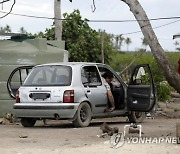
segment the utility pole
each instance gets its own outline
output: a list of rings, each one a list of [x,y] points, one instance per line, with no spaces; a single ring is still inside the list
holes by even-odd
[[[102,31],[101,34],[101,63],[105,64],[104,63],[104,37],[105,31]]]
[[[55,20],[54,18],[55,30],[55,40],[62,40],[62,28],[61,13],[61,0],[54,0],[54,16]]]

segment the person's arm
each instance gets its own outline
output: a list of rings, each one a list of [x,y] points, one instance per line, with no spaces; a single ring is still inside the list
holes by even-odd
[[[113,111],[115,108],[114,98],[112,93],[111,90],[110,86],[109,85],[105,80],[103,77],[102,80],[105,86],[107,91],[107,95],[108,99],[111,104],[111,108],[110,111]]]
[[[107,95],[112,107],[114,108],[115,107],[114,98],[112,93],[111,90],[107,90]]]

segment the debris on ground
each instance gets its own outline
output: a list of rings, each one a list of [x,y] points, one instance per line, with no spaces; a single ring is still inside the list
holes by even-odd
[[[13,124],[14,122],[14,117],[12,113],[6,113],[6,116],[2,118],[0,118],[0,124],[6,125],[9,124]]]
[[[19,138],[28,138],[28,136],[26,135],[20,135]]]
[[[114,134],[119,132],[119,131],[118,127],[112,127],[108,126],[108,125],[105,121],[100,127],[101,131],[102,129],[102,134],[97,136],[100,137],[105,137],[107,135],[112,136]]]
[[[173,98],[165,102],[158,102],[158,105],[160,109],[156,111],[156,116],[166,116],[168,118],[180,118],[180,98]]]

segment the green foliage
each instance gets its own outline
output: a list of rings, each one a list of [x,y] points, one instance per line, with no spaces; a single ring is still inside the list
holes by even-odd
[[[63,25],[62,38],[66,43],[66,48],[69,52],[69,61],[75,61],[94,62],[101,62],[101,38],[100,40],[101,33],[100,31],[98,32],[94,30],[87,23],[88,19],[82,20],[79,10],[74,10],[73,12],[69,14],[65,13],[63,15],[65,20],[63,20],[62,25]],[[105,63],[109,63],[111,54],[113,49],[112,44],[110,40],[111,39],[110,35],[109,35],[105,33],[104,36],[104,55]],[[38,34],[34,36],[38,37],[43,37],[48,39],[49,40],[54,40],[55,38],[55,28],[53,27],[51,28],[46,30],[44,34],[41,32]]]
[[[101,42],[100,38],[101,32],[98,32],[94,30],[88,25],[87,20],[88,19],[82,20],[79,10],[74,10],[74,12],[68,15],[67,13],[63,14],[63,15],[66,20],[63,21],[63,36],[62,34],[63,40],[67,41],[66,42],[66,45],[67,49],[70,53],[69,61],[82,61],[97,62],[101,62]],[[108,63],[110,58],[110,54],[112,50],[110,39],[106,33],[105,36],[105,44],[104,48],[105,58],[105,63]]]
[[[127,50],[128,52],[128,48],[129,46],[132,42],[130,38],[128,36],[125,40],[125,42],[127,46]]]
[[[157,85],[157,92],[158,100],[162,101],[169,100],[171,96],[170,97],[170,93],[172,89],[166,81],[163,81],[162,83],[161,81],[159,85]]]
[[[156,61],[153,56],[150,52],[146,52],[148,53],[145,53],[133,63],[133,65],[128,68],[127,71],[122,74],[121,75],[121,76],[130,77],[131,73],[136,65],[141,64],[148,64],[150,65],[153,76],[154,81],[157,88],[158,99],[160,100],[164,100],[169,99],[170,95],[170,90],[172,90],[172,88],[167,84],[159,84],[164,81],[165,81],[165,78],[162,71],[156,62]],[[112,57],[113,61],[110,62],[110,64],[117,72],[121,72],[124,68],[128,66],[139,53],[140,52],[117,53],[116,51]],[[165,54],[167,55],[169,60],[174,67],[174,68],[176,71],[178,67],[178,63],[179,53],[177,52],[171,52]],[[126,80],[128,80],[127,78]]]
[[[75,10],[74,12],[68,15],[69,14],[65,13],[63,15],[66,20],[63,23],[63,36],[62,34],[63,40],[67,41],[66,42],[66,47],[70,54],[69,60],[72,61],[98,61],[98,55],[100,55],[100,51],[95,48],[99,46],[98,41],[98,34],[95,30],[91,29],[87,23],[87,20],[82,21],[79,10]]]
[[[150,83],[150,74],[146,73],[145,75],[141,76],[142,84],[147,85],[151,84]]]
[[[166,55],[168,56],[169,60],[172,64],[173,65],[175,70],[178,70],[178,61],[180,54],[179,52],[167,52]]]
[[[145,38],[141,38],[142,40],[142,45],[146,46],[144,47],[148,46],[148,43],[146,39]]]

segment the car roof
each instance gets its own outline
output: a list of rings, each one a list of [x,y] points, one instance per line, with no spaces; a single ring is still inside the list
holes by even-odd
[[[57,63],[49,63],[45,64],[37,65],[34,67],[44,66],[48,66],[52,65],[50,66],[55,65],[64,65],[69,66],[78,65],[82,66],[83,65],[106,65],[101,63],[85,62],[59,62]]]

